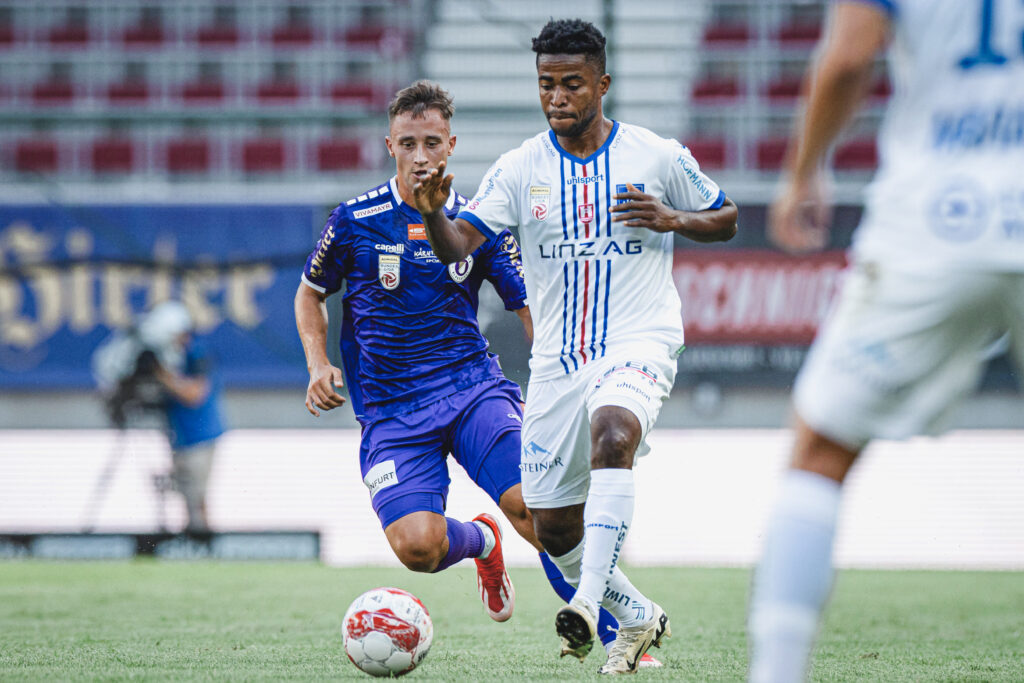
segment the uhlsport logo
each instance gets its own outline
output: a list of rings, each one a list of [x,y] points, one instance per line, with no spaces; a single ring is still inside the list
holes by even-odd
[[[400,273],[401,257],[397,255],[387,254],[378,254],[378,277],[379,281],[384,288],[388,290],[394,290],[399,286],[400,280]]]
[[[464,259],[449,265],[448,268],[449,274],[453,281],[457,283],[462,283],[469,275],[473,266],[473,257],[470,255]]]

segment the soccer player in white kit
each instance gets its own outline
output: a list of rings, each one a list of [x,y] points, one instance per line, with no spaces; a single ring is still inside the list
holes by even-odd
[[[749,620],[751,681],[799,681],[805,678],[813,641],[832,582],[832,550],[842,482],[859,454],[871,438],[899,438],[940,431],[956,400],[973,389],[980,375],[984,349],[1008,331],[1018,365],[1024,367],[1024,44],[1024,5],[1018,0],[861,0],[837,2],[813,76],[804,120],[792,144],[788,179],[769,216],[775,242],[793,252],[822,247],[828,213],[820,168],[830,146],[866,91],[876,57],[891,43],[890,65],[895,87],[879,136],[881,166],[867,193],[866,212],[853,241],[851,270],[836,306],[817,338],[795,387],[796,424],[792,466],[785,474],[770,518],[752,595]]]
[[[685,146],[644,129],[604,118],[601,104],[612,79],[605,71],[605,37],[591,24],[578,20],[551,20],[534,41],[541,104],[551,127],[501,157],[486,175],[476,195],[453,222],[440,210],[453,178],[441,170],[413,188],[433,249],[443,262],[457,261],[502,229],[518,227],[522,243],[527,295],[534,315],[535,337],[523,429],[522,494],[534,517],[538,537],[568,582],[578,587],[573,600],[555,616],[563,653],[583,659],[593,646],[598,608],[604,605],[621,624],[602,673],[634,673],[646,650],[671,634],[664,610],[634,588],[616,563],[632,521],[634,489],[632,463],[671,388],[683,339],[679,298],[671,278],[674,232],[702,243],[730,239],[736,232],[737,208],[704,173]]]

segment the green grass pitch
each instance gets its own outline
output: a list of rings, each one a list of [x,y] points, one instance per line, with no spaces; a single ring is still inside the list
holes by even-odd
[[[583,663],[558,658],[552,619],[559,603],[538,568],[510,571],[518,591],[515,617],[504,625],[490,622],[479,603],[471,564],[436,575],[421,575],[399,569],[339,569],[310,564],[185,563],[142,561],[128,563],[20,562],[0,563],[0,678],[4,680],[284,680],[370,679],[352,666],[340,648],[340,618],[353,597],[374,586],[391,585],[410,590],[425,602],[435,622],[435,635],[430,655],[407,680],[557,680],[594,678],[604,655],[596,651]],[[825,681],[1024,681],[1024,574],[1009,572],[940,572],[848,571],[840,573],[816,659],[812,678]],[[674,637],[655,653],[666,667],[639,673],[641,679],[674,681],[743,680],[746,665],[745,610],[750,572],[736,569],[630,568],[631,578],[664,606],[672,619]]]

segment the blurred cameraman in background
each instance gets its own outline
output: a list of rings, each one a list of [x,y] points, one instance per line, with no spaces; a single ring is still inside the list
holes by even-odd
[[[171,488],[183,496],[187,511],[186,533],[204,533],[209,531],[206,506],[206,492],[217,440],[224,432],[221,403],[221,386],[213,371],[211,359],[202,346],[194,340],[192,319],[186,307],[178,301],[167,301],[159,304],[141,318],[133,330],[116,334],[99,348],[94,356],[94,371],[102,389],[106,392],[105,403],[109,415],[116,428],[125,429],[131,415],[149,411],[163,413],[172,454]]]

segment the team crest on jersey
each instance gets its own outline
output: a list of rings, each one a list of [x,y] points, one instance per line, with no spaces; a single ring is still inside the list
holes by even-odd
[[[628,184],[616,184],[616,194],[622,194],[630,191],[627,185],[631,184],[640,192],[645,192],[645,183],[630,183]],[[618,199],[615,204],[621,204],[631,200],[625,199]]]
[[[448,266],[448,270],[451,278],[457,283],[462,283],[469,275],[472,269],[473,263],[473,257],[470,255],[463,260],[453,263]]]
[[[388,290],[393,290],[398,287],[400,280],[400,271],[401,257],[397,255],[385,254],[378,254],[378,277],[379,281],[384,288]]]
[[[579,220],[584,223],[588,223],[592,221],[594,217],[594,204],[590,203],[591,204],[582,204],[577,207],[577,211]]]
[[[536,220],[543,221],[548,215],[548,204],[550,196],[550,186],[530,186],[530,193],[531,213]]]

